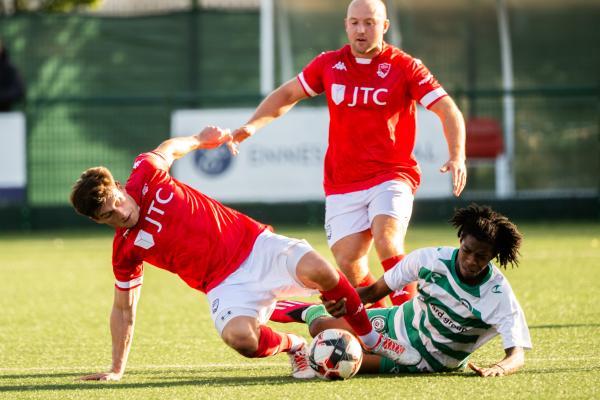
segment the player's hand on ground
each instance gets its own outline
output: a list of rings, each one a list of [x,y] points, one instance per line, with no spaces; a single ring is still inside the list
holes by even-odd
[[[338,301],[332,300],[326,300],[321,298],[326,309],[329,314],[336,318],[343,317],[346,313],[346,298],[339,299]]]
[[[228,143],[232,140],[232,136],[229,130],[220,128],[215,126],[210,125],[206,127],[199,133],[196,136],[198,140],[201,144],[201,148],[206,149],[210,149],[215,148],[220,146],[224,143]]]
[[[122,374],[118,373],[110,372],[102,372],[104,373],[99,373],[88,375],[83,376],[77,379],[77,380],[88,381],[118,381],[122,378]]]
[[[256,130],[253,125],[245,125],[233,131],[232,135],[231,133],[232,139],[227,145],[232,155],[236,156],[239,152],[239,144],[246,139],[254,134]]]
[[[466,184],[467,177],[467,173],[466,164],[464,160],[449,160],[440,168],[440,172],[444,173],[446,172],[450,172],[452,176],[453,194],[458,197],[463,190]]]
[[[483,368],[476,365],[472,363],[468,363],[468,367],[472,370],[478,375],[482,377],[488,377],[501,376],[505,375],[505,371],[506,372],[503,368],[498,365],[494,365],[488,368]]]

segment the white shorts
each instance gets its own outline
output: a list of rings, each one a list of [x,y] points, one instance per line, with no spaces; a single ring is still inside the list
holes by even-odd
[[[342,194],[330,195],[326,197],[325,228],[330,249],[338,240],[350,235],[370,229],[373,219],[378,215],[388,215],[398,220],[407,228],[411,217],[414,198],[411,188],[406,183],[396,180],[390,180],[365,190]]]
[[[315,290],[307,288],[297,279],[296,268],[300,258],[313,249],[306,241],[288,238],[265,230],[258,237],[248,258],[241,264],[239,268],[218,285],[207,293],[212,318],[216,328],[220,335],[228,322],[238,316],[248,316],[256,318],[262,324],[266,323],[272,314],[277,299],[295,296],[309,297],[319,292]]]

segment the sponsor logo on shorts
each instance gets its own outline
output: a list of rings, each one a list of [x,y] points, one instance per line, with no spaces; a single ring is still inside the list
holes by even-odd
[[[228,311],[220,317],[221,321],[224,321],[230,318],[231,318],[232,314],[232,311],[230,310]]]
[[[330,240],[332,236],[332,229],[330,224],[326,224],[325,227],[326,235],[328,240]]]
[[[372,318],[371,318],[370,322],[374,330],[380,333],[384,332],[386,324],[385,319],[384,317],[380,316],[376,316]]]
[[[218,310],[219,304],[219,300],[217,297],[212,303],[211,310],[213,314]]]

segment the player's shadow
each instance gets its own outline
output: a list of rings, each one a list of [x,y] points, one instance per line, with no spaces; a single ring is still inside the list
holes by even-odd
[[[285,376],[277,377],[259,377],[261,376],[247,377],[215,376],[205,377],[188,377],[184,379],[176,377],[160,381],[148,382],[94,382],[72,381],[63,383],[37,384],[29,382],[23,385],[0,385],[0,393],[7,392],[22,393],[44,391],[60,391],[104,390],[125,389],[156,388],[186,386],[205,387],[221,387],[265,385],[276,385],[289,384],[294,378]],[[26,377],[39,377],[39,375],[34,375],[30,374]],[[13,375],[12,378],[19,378]],[[57,375],[50,375],[54,377]]]
[[[580,328],[596,328],[600,327],[600,323],[589,323],[585,324],[557,324],[537,325],[533,325],[529,326],[530,331],[531,330],[542,329],[557,329]]]

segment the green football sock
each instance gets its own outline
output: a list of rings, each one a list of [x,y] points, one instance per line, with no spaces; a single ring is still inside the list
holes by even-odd
[[[330,313],[329,315],[323,305],[312,305],[305,310],[305,320],[306,324],[310,326],[315,319],[322,317],[330,317]]]

